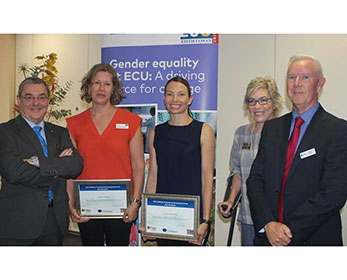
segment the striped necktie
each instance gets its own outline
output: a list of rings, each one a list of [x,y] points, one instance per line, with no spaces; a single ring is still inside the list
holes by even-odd
[[[42,129],[40,126],[34,126],[33,129],[38,137],[44,153],[45,158],[46,157],[48,157],[48,148],[46,142],[43,137],[40,133]],[[53,199],[53,194],[52,190],[48,190],[49,202],[50,203],[52,203]]]
[[[48,150],[46,142],[43,137],[40,133],[40,131],[43,129],[39,126],[34,126],[33,128],[37,136],[38,137],[44,153],[45,158],[46,157],[48,157]]]

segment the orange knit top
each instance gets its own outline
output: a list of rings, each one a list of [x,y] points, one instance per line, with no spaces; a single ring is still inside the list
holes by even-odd
[[[141,123],[141,118],[135,114],[120,108],[118,108],[108,126],[101,135],[99,133],[91,117],[90,108],[77,115],[66,119],[68,129],[77,146],[77,149],[83,158],[84,168],[78,179],[131,179],[132,177],[129,142],[134,136]]]

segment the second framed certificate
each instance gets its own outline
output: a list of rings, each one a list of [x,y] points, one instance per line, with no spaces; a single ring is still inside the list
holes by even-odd
[[[199,223],[200,209],[200,197],[198,196],[179,195],[159,194],[143,194],[142,201],[143,201],[142,212],[142,219],[141,223],[145,230],[142,234],[145,237],[151,237],[167,239],[190,241],[195,240]]]
[[[130,204],[130,179],[128,180],[74,180],[74,189],[76,209],[82,217],[95,218],[122,218],[124,211]]]

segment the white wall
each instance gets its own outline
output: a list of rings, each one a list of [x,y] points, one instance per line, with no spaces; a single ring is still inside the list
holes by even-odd
[[[285,80],[285,74],[289,57],[296,53],[308,53],[314,55],[321,61],[327,81],[324,92],[321,97],[321,101],[325,109],[340,117],[347,119],[346,100],[344,91],[345,87],[347,58],[347,35],[236,35],[220,34],[219,53],[218,109],[217,169],[217,187],[216,202],[221,201],[224,196],[225,182],[228,172],[229,155],[233,139],[234,132],[237,127],[249,121],[242,111],[242,101],[248,81],[257,76],[269,75],[276,78],[280,92],[284,98]],[[71,108],[74,114],[76,106],[81,110],[87,106],[80,101],[79,94],[80,80],[90,67],[101,60],[101,35],[16,35],[16,63],[25,62],[32,65],[34,56],[54,52],[58,53],[58,61],[57,65],[60,72],[60,84],[68,80],[73,80],[73,87],[66,101],[66,108]],[[224,221],[216,213],[216,224],[215,245],[226,245],[229,223]],[[240,245],[240,233],[236,225],[233,245]],[[343,211],[343,223],[347,225],[347,211]],[[16,86],[23,78],[17,74]],[[347,243],[347,230],[344,229],[344,238]],[[285,107],[282,113],[288,112],[290,108]]]

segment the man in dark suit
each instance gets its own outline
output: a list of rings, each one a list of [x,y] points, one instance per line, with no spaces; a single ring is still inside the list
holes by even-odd
[[[298,245],[313,245],[317,246],[328,245],[342,245],[341,219],[339,210],[345,205],[347,190],[347,122],[332,115],[324,110],[318,102],[318,94],[323,89],[325,82],[320,64],[314,57],[306,56],[293,56],[290,61],[287,73],[287,95],[293,106],[293,111],[279,118],[271,120],[265,123],[262,133],[257,156],[253,164],[247,184],[251,212],[256,232],[255,245],[271,245],[275,246]]]
[[[67,129],[43,121],[49,105],[49,88],[44,81],[38,78],[27,78],[20,84],[17,97],[20,110],[20,115],[13,119],[0,125],[0,172],[2,181],[0,193],[0,245],[62,245],[64,235],[67,231],[69,220],[69,210],[66,189],[66,179],[75,177],[81,172],[83,165],[82,159],[78,152],[73,148]]]

